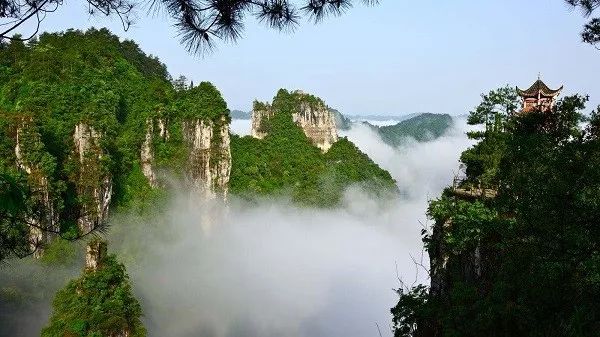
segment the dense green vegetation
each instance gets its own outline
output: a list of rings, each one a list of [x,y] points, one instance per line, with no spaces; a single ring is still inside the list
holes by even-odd
[[[496,197],[466,197],[449,187],[441,198],[430,203],[429,215],[435,222],[432,233],[425,231],[423,241],[431,259],[431,289],[422,286],[399,290],[400,302],[392,309],[396,336],[596,336],[600,328],[600,228],[597,220],[600,213],[600,140],[598,111],[594,112],[585,128],[581,130],[582,110],[587,99],[578,95],[566,97],[559,101],[552,111],[542,112],[518,113],[518,100],[513,88],[502,88],[483,96],[483,103],[469,116],[471,124],[484,124],[484,131],[469,134],[480,142],[463,153],[462,160],[466,167],[466,179],[458,189],[490,188],[498,192]]]
[[[53,302],[53,312],[48,326],[42,330],[41,337],[72,336],[122,336],[141,337],[146,336],[146,331],[140,319],[142,312],[140,304],[133,295],[128,276],[123,265],[117,261],[114,255],[103,256],[98,263],[98,270],[86,270],[80,278],[71,281],[62,289],[58,291]]]
[[[232,171],[230,185],[231,192],[247,197],[272,195],[289,196],[293,200],[303,204],[327,207],[339,204],[346,188],[353,184],[361,185],[376,196],[383,196],[390,192],[395,192],[397,188],[389,173],[378,166],[347,139],[340,139],[324,154],[306,137],[301,128],[293,122],[292,115],[300,102],[300,95],[281,89],[273,100],[271,108],[274,113],[272,117],[263,121],[261,127],[268,134],[262,141],[248,136],[242,137],[232,136]],[[318,98],[303,94],[301,100],[308,98],[312,104],[324,104]],[[255,106],[256,110],[262,106]]]
[[[133,41],[121,41],[105,29],[83,31],[70,30],[63,33],[44,34],[26,44],[16,41],[0,44],[0,184],[7,186],[0,196],[3,201],[0,210],[0,259],[12,255],[26,255],[31,249],[27,237],[27,219],[45,217],[40,177],[47,179],[49,201],[56,213],[62,235],[68,239],[80,236],[76,223],[90,201],[90,193],[77,192],[93,190],[106,175],[112,177],[112,195],[111,208],[143,208],[162,195],[161,191],[150,187],[141,170],[140,150],[145,137],[147,121],[161,119],[168,129],[169,139],[153,136],[154,157],[157,166],[166,168],[175,174],[181,174],[187,155],[181,128],[182,121],[188,119],[212,120],[217,125],[228,121],[226,103],[216,88],[207,81],[193,87],[180,79],[173,81],[162,63],[154,57],[144,54]],[[88,155],[83,166],[74,154],[75,146],[73,138],[75,126],[83,122],[100,135],[100,142],[96,151],[101,154],[101,160]],[[20,140],[22,161],[35,172],[29,175],[17,169],[15,150],[17,133]]]
[[[10,333],[19,330],[17,317],[49,299],[51,291],[71,275],[67,270],[79,256],[81,247],[70,243],[84,235],[76,222],[88,209],[96,210],[92,194],[79,191],[94,191],[108,176],[112,186],[111,211],[122,210],[142,216],[161,207],[167,194],[164,188],[152,188],[142,171],[141,152],[149,125],[155,129],[150,140],[153,151],[153,166],[179,178],[189,166],[189,146],[184,139],[186,122],[200,120],[213,123],[212,144],[221,136],[216,128],[230,121],[227,106],[218,90],[208,82],[192,85],[183,78],[173,80],[158,59],[145,55],[132,41],[121,41],[106,30],[91,30],[84,32],[71,30],[63,33],[43,34],[37,40],[24,44],[18,41],[0,44],[0,261],[17,256],[21,257],[35,252],[29,235],[33,225],[44,226],[52,208],[58,228],[43,227],[52,240],[41,242],[44,252],[39,260],[23,262],[23,274],[8,275],[0,272],[0,281],[7,281],[0,288],[0,308],[12,314],[0,317],[3,327]],[[248,198],[274,196],[289,197],[299,204],[326,207],[339,206],[346,188],[356,184],[381,199],[397,191],[394,180],[346,139],[341,139],[325,154],[314,146],[292,120],[291,115],[299,106],[297,94],[280,91],[271,105],[276,114],[263,125],[269,135],[263,140],[233,137],[231,145],[233,161],[230,191]],[[106,336],[127,327],[132,336],[145,335],[139,322],[140,306],[132,296],[124,268],[113,256],[107,259],[102,269],[95,273],[87,272],[58,293],[54,302],[54,315],[42,336]],[[85,124],[96,132],[99,140],[81,160],[74,139],[75,128]],[[315,107],[325,104],[319,98],[304,94],[302,103]],[[34,282],[21,282],[28,274],[53,274]],[[158,135],[164,125],[169,136]],[[17,138],[21,157],[16,155]]]

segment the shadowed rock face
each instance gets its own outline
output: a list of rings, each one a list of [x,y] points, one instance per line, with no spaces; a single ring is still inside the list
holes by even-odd
[[[311,96],[297,89],[292,94],[297,101],[296,106],[292,114],[293,121],[300,127],[313,144],[325,152],[338,140],[338,137],[334,113],[320,99]],[[263,121],[268,120],[276,113],[270,104],[260,104],[256,104],[252,114],[252,126],[251,133],[252,137],[260,139],[264,138],[268,133],[264,126]]]
[[[82,202],[81,216],[77,219],[80,230],[84,233],[89,232],[107,220],[109,208],[112,195],[112,176],[102,168],[101,161],[103,157],[103,153],[100,144],[101,135],[85,122],[81,122],[75,126],[74,138],[75,148],[74,154],[79,162],[78,176],[76,178],[77,193]]]
[[[86,251],[85,270],[89,272],[96,272],[101,265],[102,261],[107,255],[107,243],[101,240],[93,240],[87,244]]]
[[[29,216],[27,220],[31,225],[29,236],[30,244],[36,258],[41,256],[43,252],[43,245],[49,243],[54,235],[53,232],[58,231],[58,212],[55,211],[54,204],[49,187],[47,172],[41,167],[39,162],[31,161],[29,154],[36,149],[44,148],[39,134],[33,126],[31,118],[25,118],[20,121],[16,131],[16,137],[15,154],[17,167],[27,173],[28,183],[32,187],[33,199],[39,206],[40,212]]]

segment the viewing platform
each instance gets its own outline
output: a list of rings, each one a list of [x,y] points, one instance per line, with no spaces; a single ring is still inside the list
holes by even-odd
[[[461,198],[470,199],[494,199],[497,195],[497,188],[488,188],[482,187],[480,183],[475,186],[471,183],[467,183],[466,179],[463,178],[455,177],[452,186],[451,190],[454,195]]]

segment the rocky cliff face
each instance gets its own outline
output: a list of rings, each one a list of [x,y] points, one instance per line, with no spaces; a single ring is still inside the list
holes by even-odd
[[[41,256],[43,251],[41,247],[50,241],[53,236],[53,232],[58,231],[58,211],[56,213],[49,186],[48,174],[35,159],[30,159],[34,151],[39,151],[43,146],[39,135],[32,125],[32,119],[22,119],[17,127],[15,153],[17,166],[27,173],[29,186],[32,188],[33,195],[32,199],[37,205],[37,211],[26,220],[31,224],[30,229],[29,238],[35,258]]]
[[[193,187],[204,198],[211,199],[219,195],[226,199],[231,167],[231,158],[229,124],[224,115],[216,123],[206,119],[194,119],[186,120],[181,123],[181,129],[184,143],[187,149],[188,157],[186,161],[185,174]],[[155,157],[153,145],[153,141],[157,136],[163,141],[168,141],[170,137],[167,126],[167,120],[160,118],[146,120],[146,132],[145,139],[142,145],[140,154],[142,171],[152,187],[158,187],[155,163]]]
[[[145,139],[142,145],[140,156],[141,162],[141,168],[144,175],[147,178],[150,185],[155,188],[159,186],[155,165],[155,159],[153,143],[154,137],[157,136],[164,141],[169,141],[170,135],[167,126],[167,122],[165,118],[148,118],[146,121],[146,130]]]
[[[484,250],[479,243],[474,246],[459,252],[449,247],[446,241],[453,227],[452,219],[447,220],[438,222],[434,225],[431,239],[432,239],[428,252],[430,257],[430,272],[431,282],[430,293],[432,297],[442,298],[446,297],[453,284],[458,280],[463,283],[472,284],[484,288],[486,271],[494,269],[489,257],[491,253]]]
[[[323,104],[311,104],[304,101],[300,103],[299,110],[292,115],[294,122],[301,127],[308,138],[318,147],[325,153],[338,139],[337,131],[335,123],[335,118],[332,112]]]
[[[318,147],[324,152],[328,151],[329,149],[338,139],[335,117],[331,110],[319,99],[313,96],[298,90],[291,93],[295,101],[295,106],[292,112],[292,120],[299,126],[314,145]],[[265,121],[272,117],[275,112],[271,105],[260,103],[255,103],[252,115],[252,125],[251,134],[253,137],[261,139],[265,137],[268,132],[265,127]]]
[[[100,224],[106,221],[108,215],[109,207],[112,195],[112,178],[110,174],[102,165],[103,152],[100,146],[101,135],[92,127],[82,121],[76,125],[73,137],[75,146],[74,154],[79,163],[79,165],[75,183],[77,187],[77,192],[78,196],[82,202],[81,214],[78,220],[78,225],[82,233],[86,233],[96,228]]]
[[[209,120],[195,119],[182,122],[182,131],[184,140],[188,147],[189,153],[188,164],[186,170],[188,178],[196,190],[200,192],[203,196],[210,199],[220,194],[225,199],[227,196],[231,167],[231,153],[230,146],[229,125],[225,117],[222,117],[217,123]]]
[[[96,239],[89,242],[86,248],[85,266],[85,270],[89,272],[95,272],[101,267],[102,261],[107,255],[107,243],[101,240]]]
[[[256,105],[255,103],[255,108],[252,112],[251,119],[251,136],[255,138],[262,139],[267,135],[267,130],[266,132],[265,125],[261,122],[268,120],[273,114],[272,108],[268,104],[262,105]]]

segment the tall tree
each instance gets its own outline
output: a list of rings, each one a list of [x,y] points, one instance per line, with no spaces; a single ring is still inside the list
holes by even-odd
[[[315,23],[330,15],[340,15],[351,7],[357,0],[302,0],[298,5],[290,0],[155,0],[147,1],[125,0],[87,0],[89,15],[97,14],[116,17],[121,21],[125,30],[129,28],[137,8],[146,5],[158,12],[166,12],[175,22],[175,26],[181,37],[181,41],[190,52],[206,52],[214,46],[214,40],[235,41],[241,37],[246,16],[251,15],[269,27],[281,31],[291,31],[299,24],[299,20],[303,15]],[[0,0],[0,27],[4,27],[0,34],[0,40],[8,39],[29,40],[36,35],[44,18],[64,5],[63,0]],[[24,37],[12,35],[26,22],[33,22],[36,27],[32,34]],[[380,0],[358,0],[367,5],[374,5]]]

